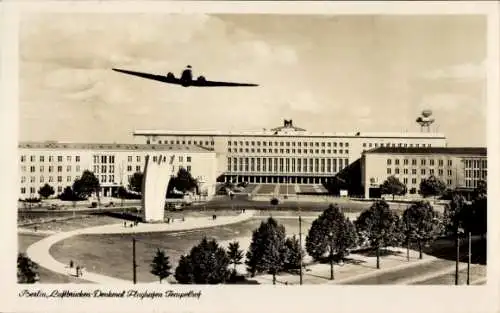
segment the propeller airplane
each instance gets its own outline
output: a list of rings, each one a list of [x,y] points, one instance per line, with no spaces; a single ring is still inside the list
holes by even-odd
[[[189,64],[178,79],[173,73],[169,72],[166,76],[140,72],[137,72],[128,70],[113,68],[114,71],[147,79],[149,79],[165,83],[183,86],[184,87],[253,87],[258,86],[258,84],[242,83],[228,82],[212,81],[208,80],[203,76],[199,76],[195,79],[193,79],[192,70],[191,66]]]

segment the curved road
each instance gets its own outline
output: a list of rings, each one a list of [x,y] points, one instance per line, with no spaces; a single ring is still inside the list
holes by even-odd
[[[158,224],[139,224],[138,226],[125,228],[122,223],[92,227],[66,232],[58,233],[43,239],[33,244],[27,249],[26,253],[29,258],[43,267],[55,272],[67,275],[72,275],[67,264],[60,263],[50,255],[50,250],[51,246],[60,241],[77,235],[88,234],[109,234],[130,233],[153,232],[168,232],[189,230],[214,227],[232,224],[242,222],[251,218],[255,215],[255,211],[248,210],[244,213],[234,216],[227,216],[217,217],[216,221],[209,217],[191,217],[182,222],[181,221],[168,224],[164,223]],[[130,284],[130,281],[115,278],[86,271],[85,270],[82,279],[96,283],[109,284]],[[71,272],[75,272],[73,268]]]

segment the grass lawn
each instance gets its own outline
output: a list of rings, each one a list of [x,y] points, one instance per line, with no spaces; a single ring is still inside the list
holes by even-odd
[[[53,272],[43,267],[39,266],[38,271],[40,278],[39,283],[51,284],[70,283],[89,283],[77,278]],[[26,249],[32,244],[44,238],[44,235],[32,234],[18,234],[18,252],[25,253]]]
[[[89,271],[132,281],[132,234],[107,234],[105,235],[81,235],[66,239],[52,246],[50,252],[54,258],[63,263],[69,263],[71,259],[76,263],[82,265]],[[149,273],[151,261],[157,248],[165,250],[175,268],[181,255],[186,253],[205,236],[222,241],[232,240],[238,238],[250,238],[253,230],[258,227],[262,219],[255,218],[241,223],[207,229],[183,231],[171,233],[144,233],[134,235],[137,240],[136,247],[137,267],[137,281],[142,282],[156,281],[156,277]],[[298,234],[298,219],[280,219],[276,219],[286,227],[287,235]],[[303,233],[307,231],[310,225],[304,224]]]

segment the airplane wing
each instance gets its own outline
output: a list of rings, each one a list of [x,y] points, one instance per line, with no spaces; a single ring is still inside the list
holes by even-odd
[[[153,80],[165,83],[176,84],[180,85],[182,83],[181,82],[178,78],[159,75],[152,74],[148,73],[138,72],[132,71],[113,68],[114,71],[122,73],[139,77]]]
[[[214,81],[202,80],[194,80],[191,82],[191,86],[200,87],[251,87],[258,86],[258,84],[243,83],[223,82]]]

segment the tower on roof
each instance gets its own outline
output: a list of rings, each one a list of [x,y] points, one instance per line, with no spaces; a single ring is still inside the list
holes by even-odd
[[[272,129],[276,134],[279,132],[297,131],[300,132],[306,131],[305,129],[298,127],[294,126],[293,124],[293,120],[291,119],[284,119],[283,122],[283,126],[277,127]]]
[[[416,119],[416,122],[420,125],[421,129],[421,133],[422,132],[425,130],[428,132],[430,132],[430,126],[434,123],[435,119],[431,117],[432,115],[432,111],[430,110],[424,110],[420,113],[422,114]]]

